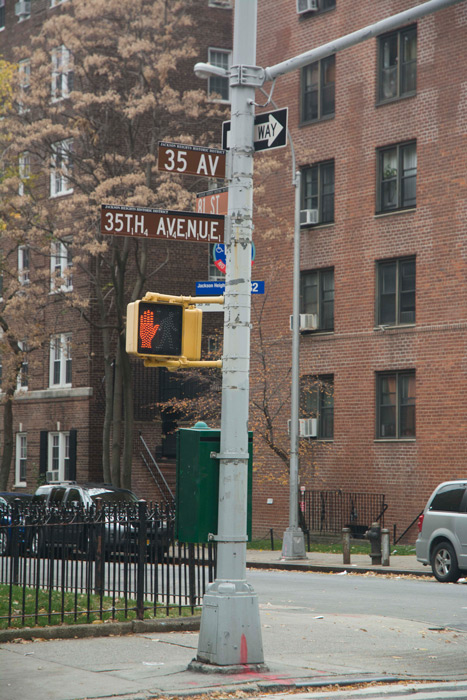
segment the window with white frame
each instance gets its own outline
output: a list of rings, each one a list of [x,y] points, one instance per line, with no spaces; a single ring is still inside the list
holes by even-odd
[[[15,10],[15,14],[18,18],[18,22],[21,22],[26,19],[30,18],[31,10],[31,0],[18,0],[14,6]]]
[[[5,0],[0,0],[0,31],[4,29],[5,29]]]
[[[30,254],[28,245],[22,245],[18,247],[18,278],[21,284],[25,284],[29,283]]]
[[[230,102],[230,93],[229,78],[220,76],[210,76],[208,80],[208,96],[214,99],[224,102]],[[232,52],[229,50],[209,48],[208,53],[208,62],[214,66],[229,70],[231,65]]]
[[[22,356],[22,361],[20,370],[17,376],[17,390],[27,391],[28,387],[29,380],[28,373],[28,345],[26,341],[19,341],[18,343]]]
[[[30,177],[30,156],[29,152],[24,152],[19,155],[18,166],[18,174],[20,180],[18,190],[18,194],[23,197],[27,181]]]
[[[50,196],[54,197],[72,193],[73,191],[69,178],[72,170],[72,151],[73,139],[67,139],[62,141],[57,142],[52,145],[52,164],[50,179]]]
[[[26,109],[24,102],[24,100],[27,96],[29,92],[31,84],[31,62],[29,58],[27,59],[19,60],[18,67],[19,95],[19,110],[22,114]]]
[[[27,433],[16,433],[16,448],[15,471],[15,485],[17,486],[26,484],[27,480]]]
[[[51,93],[52,101],[58,101],[67,98],[73,88],[73,76],[72,57],[70,52],[63,44],[52,51],[52,70]]]
[[[50,0],[50,7],[52,8],[64,3],[67,0]]]
[[[73,287],[72,278],[72,258],[70,241],[53,241],[51,245],[51,291],[62,292],[71,291]]]
[[[70,456],[70,439],[69,432],[50,432],[48,435],[48,452],[47,475],[47,483],[67,480],[69,478]]]
[[[72,355],[71,351],[72,333],[63,333],[52,336],[50,347],[50,368],[49,387],[64,387],[71,386],[72,380]]]

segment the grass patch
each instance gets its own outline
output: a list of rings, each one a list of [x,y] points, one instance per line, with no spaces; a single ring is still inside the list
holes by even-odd
[[[342,554],[343,550],[342,546],[342,542],[335,541],[323,542],[315,542],[311,539],[309,552]],[[351,544],[351,554],[369,554],[371,549],[370,542],[365,540],[359,541],[353,540]],[[251,550],[258,550],[271,551],[271,542],[270,538],[262,538],[264,539],[255,540],[247,544],[247,548]],[[390,555],[415,555],[415,545],[397,545],[390,547]],[[274,539],[274,551],[280,552],[282,548],[282,540]]]
[[[10,585],[0,585],[0,629],[17,628],[36,626],[43,627],[52,625],[65,624],[69,625],[87,623],[95,623],[107,621],[130,621],[136,619],[136,611],[131,609],[136,607],[136,600],[128,598],[125,609],[125,600],[121,598],[113,598],[106,596],[93,595],[68,593],[59,591],[36,590],[31,588],[16,586],[11,586],[11,594],[12,602],[11,613],[14,617],[8,626],[9,605],[10,595]],[[153,602],[145,601],[144,620],[172,617],[188,617],[192,615],[191,608],[180,608],[176,606],[169,606],[168,611],[166,605],[156,604],[155,610]],[[194,614],[200,614],[200,608],[195,608]],[[36,606],[38,613],[37,621],[35,617]]]

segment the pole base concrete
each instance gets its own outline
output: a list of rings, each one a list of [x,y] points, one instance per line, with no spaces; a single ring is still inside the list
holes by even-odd
[[[245,665],[263,665],[264,661],[259,614],[258,599],[251,586],[245,581],[235,581],[217,580],[208,587],[204,597],[196,662],[202,665],[208,664],[219,667],[227,667],[225,671],[235,673],[235,667],[245,669]]]
[[[304,536],[303,531],[298,527],[288,527],[283,536],[283,542],[281,559],[305,559],[307,558],[306,554]]]
[[[243,674],[248,672],[261,673],[267,673],[269,670],[268,666],[264,663],[260,664],[246,664],[223,666],[219,666],[198,661],[197,659],[193,659],[189,664],[187,668],[188,670],[208,674]]]

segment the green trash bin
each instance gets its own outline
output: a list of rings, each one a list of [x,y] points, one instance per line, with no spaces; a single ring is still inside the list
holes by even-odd
[[[209,534],[217,534],[218,522],[219,459],[211,457],[211,453],[220,453],[220,430],[210,428],[204,423],[197,423],[195,427],[186,429],[179,429],[176,436],[177,444],[176,520],[176,539],[182,542],[193,543],[207,543]],[[252,492],[252,468],[253,434],[250,430],[248,434],[248,485],[247,530],[248,538],[251,539]]]

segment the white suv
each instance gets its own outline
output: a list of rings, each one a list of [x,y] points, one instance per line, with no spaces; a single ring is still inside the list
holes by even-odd
[[[425,565],[430,564],[434,575],[439,582],[456,582],[467,570],[467,480],[458,480],[440,483],[429,499],[423,513],[419,519],[419,534],[416,543],[416,551],[417,559]]]

